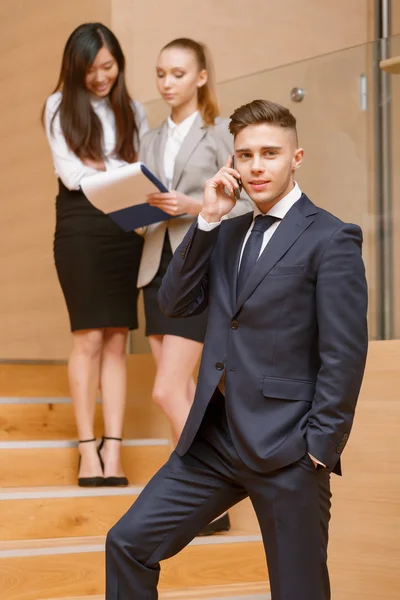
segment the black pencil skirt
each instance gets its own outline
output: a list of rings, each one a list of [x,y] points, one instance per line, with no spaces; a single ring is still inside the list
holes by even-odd
[[[170,318],[165,316],[160,310],[158,304],[157,295],[163,279],[173,255],[167,230],[164,241],[160,265],[157,273],[154,278],[148,285],[143,288],[145,314],[146,320],[146,335],[173,335],[203,343],[206,331],[208,313],[207,309],[200,314],[192,317],[184,318]]]
[[[137,307],[138,290],[136,285],[143,244],[142,237],[133,232],[126,232],[121,229],[106,215],[94,207],[81,191],[69,191],[60,180],[56,206],[56,229],[54,241],[54,256],[57,273],[67,306],[72,331],[101,328],[125,328],[134,329],[138,328]]]

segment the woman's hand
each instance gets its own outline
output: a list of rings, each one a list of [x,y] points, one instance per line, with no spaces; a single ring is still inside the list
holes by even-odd
[[[227,214],[232,210],[236,203],[234,192],[239,186],[236,180],[240,178],[240,174],[236,170],[231,168],[232,160],[231,155],[225,166],[221,168],[213,178],[206,181],[204,191],[204,198],[203,207],[201,211],[201,216],[208,222],[218,222]]]
[[[147,202],[152,206],[159,208],[168,214],[174,216],[186,214],[198,215],[202,209],[202,205],[201,201],[195,199],[185,195],[177,191],[173,190],[166,193],[153,193],[147,195]]]
[[[90,168],[95,169],[101,171],[106,171],[105,161],[96,161],[92,159],[88,158],[84,158],[82,162],[87,166]]]

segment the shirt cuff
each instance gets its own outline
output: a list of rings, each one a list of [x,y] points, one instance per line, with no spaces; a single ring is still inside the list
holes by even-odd
[[[326,467],[326,465],[317,459],[309,453],[308,453],[311,459],[318,464],[324,467]]]
[[[199,213],[198,218],[198,228],[203,231],[211,231],[221,224],[221,221],[212,223],[208,223]]]

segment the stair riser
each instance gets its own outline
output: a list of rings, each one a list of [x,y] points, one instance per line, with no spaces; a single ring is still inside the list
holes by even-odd
[[[53,402],[49,402],[5,404],[0,403],[0,441],[64,440],[77,439],[77,434],[72,404],[68,401],[62,402]],[[168,429],[165,425],[165,418],[150,400],[141,406],[128,404],[124,421],[124,438],[144,438],[165,437],[168,433]],[[96,437],[100,438],[103,434],[103,426],[102,407],[99,402],[96,406],[94,428]]]
[[[29,448],[25,449],[0,449],[0,477],[1,487],[77,485],[78,468],[78,452],[76,448]],[[142,485],[148,481],[153,475],[167,460],[170,452],[169,446],[122,446],[122,459],[125,472],[131,484]]]
[[[104,594],[104,553],[99,552],[3,559],[0,562],[0,600],[35,600],[49,598],[61,598],[100,594]],[[267,574],[264,553],[262,543],[220,544],[188,547],[176,556],[163,563],[161,574],[160,589],[178,589],[195,586],[218,585],[265,581]]]
[[[161,590],[159,593],[159,600],[213,600],[217,599],[226,600],[233,598],[240,600],[271,600],[269,583],[266,581],[254,583],[254,582],[242,584],[239,583],[214,586],[202,586],[186,588],[178,590]],[[94,596],[83,596],[71,598],[64,598],[58,600],[105,600],[104,594]],[[55,600],[53,599],[40,599],[43,600]]]
[[[122,495],[120,496],[99,496],[31,499],[23,500],[1,500],[0,505],[0,528],[2,541],[7,541],[94,536],[105,535],[121,516],[130,508],[137,496],[133,495]]]

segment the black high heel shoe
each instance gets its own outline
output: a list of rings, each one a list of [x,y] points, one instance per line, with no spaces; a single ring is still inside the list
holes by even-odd
[[[97,476],[95,477],[78,477],[78,485],[81,487],[103,487],[105,479],[101,476]],[[79,440],[78,443],[80,444],[84,443],[95,442],[96,438],[84,440]],[[79,455],[79,459],[78,470],[79,471],[81,463],[81,455]]]
[[[128,479],[125,476],[121,477],[114,476],[104,477],[104,486],[115,487],[126,487],[129,483]],[[113,440],[117,441],[122,442],[122,438],[111,437],[107,436],[103,436],[100,444],[97,450],[103,471],[104,471],[104,462],[101,456],[100,452],[103,447],[105,440]]]

